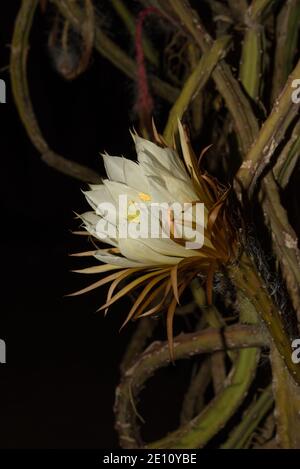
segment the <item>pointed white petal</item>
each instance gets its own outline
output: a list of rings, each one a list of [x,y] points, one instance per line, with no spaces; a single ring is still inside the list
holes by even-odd
[[[130,160],[125,159],[124,168],[125,182],[128,186],[138,190],[138,191],[146,193],[148,192],[149,188],[147,179],[144,174],[139,164],[134,162]]]
[[[104,184],[97,186],[97,189],[94,189],[89,191],[85,191],[84,193],[87,199],[87,200],[94,210],[96,210],[99,204],[106,203],[114,203],[114,201]]]
[[[148,245],[142,242],[144,240],[138,239],[119,239],[119,248],[122,254],[127,258],[134,261],[139,261],[149,266],[154,265],[158,265],[175,264],[179,262],[182,258],[163,255],[157,252]]]
[[[172,171],[173,174],[180,177],[184,177],[186,175],[186,171],[184,166],[177,152],[170,148],[162,148],[159,146],[138,136],[135,136],[135,140],[136,150],[138,157],[138,162],[146,162],[150,163],[155,161],[161,164],[165,168],[169,171]]]
[[[126,195],[128,198],[128,200],[137,201],[139,201],[139,191],[130,187],[126,184],[114,181],[110,181],[106,179],[103,182],[108,191],[115,202],[117,205],[119,202],[119,196]]]
[[[85,228],[91,235],[95,237],[101,241],[116,247],[118,246],[117,236],[115,235],[116,229],[113,225],[108,227],[109,223],[106,221],[106,229],[101,229],[103,223],[100,216],[99,216],[93,212],[87,212],[79,216],[84,224]],[[111,236],[107,235],[107,232],[111,233]]]
[[[110,180],[123,183],[137,190],[142,191],[147,191],[147,180],[144,175],[139,165],[135,162],[125,158],[121,157],[111,156],[106,154],[102,154],[106,171],[108,176]]]
[[[100,250],[95,253],[94,257],[99,260],[105,263],[117,266],[126,267],[124,268],[139,267],[144,267],[144,264],[140,262],[136,262],[132,260],[130,260],[124,257],[118,256],[117,256]]]
[[[158,186],[159,183],[161,186],[166,188],[171,196],[171,200],[176,201],[182,203],[187,202],[191,202],[197,200],[197,195],[189,178],[183,179],[175,176],[171,173],[162,168],[158,171],[152,171],[153,165],[152,167],[147,164],[142,164],[145,173],[148,177],[150,188],[150,194],[151,192],[151,187],[152,177],[154,177]]]
[[[85,195],[89,203],[94,209],[96,214],[108,221],[112,225],[116,226],[118,222],[118,213],[116,203],[107,189],[103,184],[99,189],[85,192]]]
[[[156,239],[140,239],[139,241],[146,246],[150,248],[156,252],[164,256],[164,258],[169,256],[174,257],[174,262],[176,263],[183,258],[188,257],[193,257],[197,255],[195,251],[188,249],[178,244],[171,239],[166,238],[162,239]],[[169,262],[164,262],[167,263]]]
[[[187,181],[182,179],[177,178],[171,175],[165,175],[165,178],[164,178],[166,186],[169,191],[173,196],[173,200],[182,203],[192,202],[197,200],[197,195],[193,188],[191,181]]]
[[[125,182],[124,169],[124,158],[121,157],[111,156],[106,153],[102,154],[104,164],[107,175],[110,180],[121,182]]]
[[[150,176],[152,177],[148,177],[149,185],[150,189],[149,190],[152,201],[152,202],[161,203],[170,203],[174,200],[172,195],[168,190],[165,185],[164,180],[163,181],[160,177],[154,176]]]

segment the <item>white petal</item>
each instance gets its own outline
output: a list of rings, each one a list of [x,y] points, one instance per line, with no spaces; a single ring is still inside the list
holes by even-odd
[[[138,157],[138,162],[147,162],[151,164],[156,161],[169,171],[172,171],[173,174],[180,177],[185,177],[186,173],[187,174],[184,166],[177,152],[170,148],[162,148],[154,143],[144,139],[138,136],[135,136],[135,140],[136,150]]]
[[[138,239],[119,239],[119,248],[123,256],[131,260],[141,262],[147,265],[156,265],[175,264],[179,262],[182,258],[167,256],[163,255],[157,252],[148,245],[142,242],[144,240]]]
[[[116,247],[118,246],[118,242],[116,236],[107,236],[105,232],[101,228],[101,217],[93,212],[87,212],[80,215],[80,217],[84,223],[85,228],[91,235],[95,237],[101,241]],[[111,225],[111,233],[115,233],[115,227]]]
[[[130,260],[124,257],[116,256],[100,250],[95,253],[94,257],[99,260],[105,263],[109,264],[123,267],[127,268],[136,267],[144,267],[144,264]]]
[[[118,204],[119,202],[119,196],[125,195],[127,196],[129,200],[135,201],[139,201],[140,200],[139,195],[139,191],[126,185],[126,184],[114,181],[110,181],[106,179],[103,182],[105,186],[109,192],[115,203]]]
[[[158,172],[152,171],[150,166],[147,164],[143,164],[143,168],[149,179],[150,191],[151,193],[151,183],[152,179],[149,178],[155,177],[157,183],[166,188],[171,196],[171,200],[183,203],[186,202],[191,202],[197,200],[197,195],[189,178],[183,179],[175,176],[171,173],[162,168]]]
[[[164,256],[164,258],[168,258],[168,256],[174,257],[175,264],[176,263],[183,258],[188,257],[193,257],[197,255],[195,251],[188,249],[178,244],[174,241],[170,239],[166,238],[162,239],[156,239],[138,239],[141,243],[150,248],[156,252]],[[167,263],[169,262],[164,262]]]
[[[130,187],[140,191],[147,192],[148,185],[147,180],[144,175],[142,170],[139,165],[135,162],[125,158],[121,157],[111,156],[106,154],[102,154],[106,171],[106,172],[110,180],[118,182],[124,183]]]
[[[119,183],[114,181],[104,180],[104,184],[105,184],[108,190],[115,201],[117,208],[117,216],[120,224],[120,220],[127,220],[128,216],[128,208],[134,203],[139,204],[143,202],[140,197],[141,192],[128,186],[125,184]]]
[[[149,188],[147,179],[144,174],[140,165],[130,160],[125,160],[124,167],[125,183],[129,186],[141,192],[148,193]]]
[[[100,217],[100,219],[97,224],[95,228],[95,236],[104,243],[110,244],[116,247],[118,247],[118,231],[116,226],[110,223],[109,222],[109,221],[105,219]]]
[[[179,179],[171,175],[165,175],[165,182],[166,186],[169,191],[173,196],[173,200],[182,203],[192,202],[197,200],[197,195],[193,188],[191,180],[188,184],[186,180]]]
[[[96,210],[99,204],[107,202],[112,203],[113,205],[114,201],[104,184],[102,184],[97,186],[97,189],[94,189],[89,191],[85,191],[84,193],[87,199],[87,200],[94,210]]]
[[[97,215],[99,215],[110,223],[114,225],[118,224],[118,215],[116,203],[107,189],[104,185],[100,185],[98,190],[87,191],[84,193],[89,203],[95,211]]]
[[[120,182],[125,182],[124,169],[124,158],[120,157],[111,156],[106,153],[101,155],[103,158],[103,160],[106,172],[109,179]]]

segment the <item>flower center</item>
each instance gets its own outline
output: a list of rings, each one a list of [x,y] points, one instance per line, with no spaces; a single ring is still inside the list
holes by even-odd
[[[130,200],[128,204],[127,215],[127,220],[130,222],[139,223],[140,221],[140,211],[137,207],[137,205],[135,201]]]
[[[151,201],[151,196],[145,193],[141,192],[139,193],[139,197],[142,201],[147,202]]]
[[[127,220],[130,222],[136,223],[140,223],[140,218],[141,212],[139,206],[137,202],[132,200],[129,200],[128,204],[127,213]],[[146,194],[147,193],[140,192],[139,195],[139,199],[144,202],[149,202],[152,200],[150,195]]]

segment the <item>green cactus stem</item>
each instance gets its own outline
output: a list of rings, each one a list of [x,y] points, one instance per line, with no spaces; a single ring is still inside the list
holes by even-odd
[[[241,89],[240,85],[233,75],[230,68],[227,64],[224,59],[218,62],[213,72],[212,76],[220,93],[223,97],[228,108],[233,118],[236,131],[240,137],[239,140],[243,155],[247,153],[255,138],[257,126],[257,123],[251,108],[249,101]],[[170,5],[174,12],[177,18],[179,26],[189,33],[199,47],[204,53],[212,45],[212,39],[205,29],[198,16],[195,11],[191,9],[186,0],[172,0]]]
[[[289,140],[286,144],[281,153],[273,169],[274,176],[280,187],[284,189],[287,185],[294,170],[296,166],[298,159],[300,155],[300,121],[299,119],[294,128],[291,136]]]
[[[291,340],[286,331],[283,320],[281,316],[281,312],[273,302],[265,287],[261,278],[257,271],[253,261],[244,253],[241,258],[238,267],[233,267],[229,268],[229,273],[232,280],[238,289],[242,290],[249,300],[254,306],[258,314],[262,318],[269,330],[271,337],[275,344],[279,353],[295,382],[300,386],[300,364],[295,364],[292,360],[292,353]]]
[[[292,69],[295,56],[295,52],[297,49],[297,42],[299,33],[300,11],[300,4],[299,0],[286,0],[283,4],[280,12],[277,18],[276,31],[276,45],[275,56],[274,71],[272,95],[273,102],[276,99],[283,87]]]
[[[181,425],[188,423],[194,417],[201,412],[204,407],[205,403],[205,393],[209,384],[211,380],[211,371],[210,358],[208,357],[203,360],[197,371],[193,373],[189,387],[184,397],[181,410],[180,421]]]
[[[203,89],[218,61],[223,58],[230,42],[230,36],[224,36],[221,38],[216,40],[208,51],[203,54],[198,64],[185,83],[179,96],[170,110],[167,124],[164,133],[164,137],[169,144],[172,144],[175,131],[177,130],[178,123],[178,119],[181,119],[185,111],[198,93]]]
[[[255,141],[247,155],[245,160],[238,173],[237,176],[245,190],[249,191],[250,196],[252,195],[258,179],[261,175],[264,169],[268,166],[275,151],[285,135],[286,131],[298,112],[300,104],[292,101],[292,94],[294,90],[291,83],[300,76],[300,60],[290,75],[282,92],[275,102],[272,110],[269,116],[264,123]]]
[[[285,368],[284,363],[275,347],[271,347],[271,358],[273,378],[273,391],[275,399],[277,432],[277,438],[281,448],[286,449],[300,447],[300,396],[299,387],[295,385],[289,374]]]
[[[289,294],[293,305],[297,313],[298,321],[300,324],[300,252],[298,246],[298,240],[295,232],[289,222],[287,212],[281,203],[277,185],[271,173],[265,177],[261,196],[263,207],[272,234],[274,250],[279,261]]]
[[[241,422],[237,425],[231,433],[226,441],[221,447],[223,449],[241,449],[249,447],[255,430],[264,417],[266,416],[273,406],[272,386],[270,385],[264,389],[258,397],[257,396],[243,415]]]
[[[158,449],[168,448],[173,449],[178,449],[201,448],[216,434],[222,429],[244,399],[254,376],[256,369],[259,355],[257,349],[253,348],[239,350],[237,359],[225,383],[225,387],[204,409],[204,410],[185,426],[170,434],[164,438],[156,442],[146,445],[147,448]]]

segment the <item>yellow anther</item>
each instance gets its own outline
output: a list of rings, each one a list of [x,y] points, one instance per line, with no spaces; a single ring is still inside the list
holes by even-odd
[[[151,196],[148,195],[148,194],[141,192],[139,194],[139,198],[143,201],[147,202],[151,201]]]

